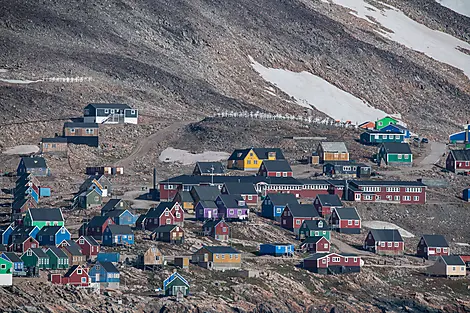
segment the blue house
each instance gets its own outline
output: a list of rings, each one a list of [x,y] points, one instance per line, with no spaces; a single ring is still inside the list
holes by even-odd
[[[279,219],[283,211],[287,204],[292,203],[298,203],[297,199],[294,194],[282,193],[271,193],[266,196],[262,203],[261,208],[261,213],[263,217],[274,219]]]
[[[69,231],[63,226],[44,226],[37,234],[36,238],[41,246],[58,246],[62,241],[71,239],[71,235]]]
[[[398,132],[403,134],[405,139],[407,139],[411,137],[411,132],[405,127],[401,125],[397,124],[389,124],[389,125],[382,128],[381,131],[390,132]]]
[[[124,245],[134,245],[134,236],[133,231],[130,226],[126,225],[108,225],[104,232],[103,237],[102,244],[107,246]]]
[[[111,218],[115,223],[117,225],[134,225],[137,219],[137,217],[128,210],[127,209],[123,210],[119,209],[115,209],[106,213],[105,216],[111,217]]]
[[[15,238],[21,238],[25,239],[29,237],[36,239],[36,237],[40,229],[36,226],[18,226],[10,233],[9,244],[11,244],[14,240],[15,242]]]
[[[0,244],[8,244],[11,234],[12,233],[14,229],[12,225],[14,224],[9,224],[11,225],[0,227]]]
[[[115,263],[119,262],[120,258],[120,254],[117,252],[101,252],[97,254],[97,256],[96,260],[100,262],[111,262]]]
[[[43,197],[50,197],[51,195],[51,188],[49,187],[45,187],[41,186],[40,188],[39,186],[39,191],[41,199]]]
[[[101,287],[105,288],[118,289],[120,282],[120,275],[119,270],[115,267],[113,263],[109,262],[102,262],[98,261],[95,265],[93,265],[89,272],[90,279],[94,283],[99,283]]]
[[[18,255],[13,252],[3,252],[0,256],[0,257],[13,263],[13,276],[26,276],[26,272],[24,270],[24,263]]]
[[[467,188],[463,190],[463,195],[462,197],[464,201],[469,202],[470,202],[470,188]]]
[[[470,124],[464,126],[464,130],[450,135],[449,138],[449,142],[452,143],[467,143],[470,141],[469,134],[470,128]]]
[[[259,254],[262,255],[285,256],[293,256],[295,248],[293,244],[283,243],[268,243],[266,244],[261,244]]]
[[[26,185],[14,190],[16,191],[15,192],[14,194],[15,200],[26,198],[29,196],[31,196],[37,204],[39,200],[39,188],[37,191],[34,187],[33,189],[33,186]]]
[[[23,174],[29,173],[33,174],[38,177],[42,176],[42,177],[51,175],[48,167],[44,158],[40,157],[22,157],[17,169],[17,176],[21,176]]]

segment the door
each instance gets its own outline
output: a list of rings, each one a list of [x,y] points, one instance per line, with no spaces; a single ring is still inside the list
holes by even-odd
[[[208,212],[208,218],[211,219],[212,217],[212,210],[208,210],[207,214]]]
[[[173,295],[177,295],[179,293],[177,292],[181,292],[184,296],[185,294],[186,287],[184,286],[173,286]]]
[[[101,274],[97,273],[95,275],[95,282],[100,282],[100,275]]]

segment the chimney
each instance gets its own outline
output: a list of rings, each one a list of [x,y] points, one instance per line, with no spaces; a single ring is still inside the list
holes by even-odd
[[[153,170],[153,189],[156,190],[157,188],[157,172],[155,167]]]
[[[345,181],[345,184],[343,192],[343,197],[345,201],[348,201],[348,197],[349,199],[348,194],[349,184],[347,178]]]

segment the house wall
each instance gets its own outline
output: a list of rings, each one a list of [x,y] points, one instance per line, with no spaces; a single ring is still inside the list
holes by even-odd
[[[413,155],[411,154],[393,154],[389,153],[388,155],[387,153],[387,162],[390,163],[401,163],[408,164],[413,162]],[[401,155],[401,159],[400,157]]]
[[[243,161],[243,169],[246,171],[258,171],[262,163],[262,162],[252,150],[247,154],[247,155]]]
[[[41,148],[41,152],[45,154],[64,153],[68,152],[67,151],[67,143],[65,142],[61,142],[53,143],[47,142],[45,143],[41,143],[40,148]]]
[[[323,162],[334,161],[349,161],[349,153],[336,153],[324,152],[323,155]]]
[[[86,128],[76,127],[70,128],[72,127],[67,127],[65,128],[64,129],[64,136],[67,137],[76,137],[74,136],[83,137],[87,137],[98,136],[99,134],[99,128]],[[73,128],[74,132],[71,131]]]
[[[184,222],[184,211],[180,205],[179,204],[175,204],[171,209],[170,211],[171,213],[174,217],[174,222],[176,225],[183,226]]]
[[[468,161],[457,161],[455,162],[454,171],[457,173],[465,173],[470,172],[470,162]]]
[[[228,240],[230,233],[230,229],[227,223],[223,222],[221,222],[216,225],[213,234],[214,232],[214,237],[218,240],[224,241]]]

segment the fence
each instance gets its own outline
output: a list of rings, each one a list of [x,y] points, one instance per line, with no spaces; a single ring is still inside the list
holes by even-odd
[[[43,78],[42,81],[49,82],[63,82],[67,83],[86,82],[90,82],[94,79],[91,77],[51,77],[47,78]]]

